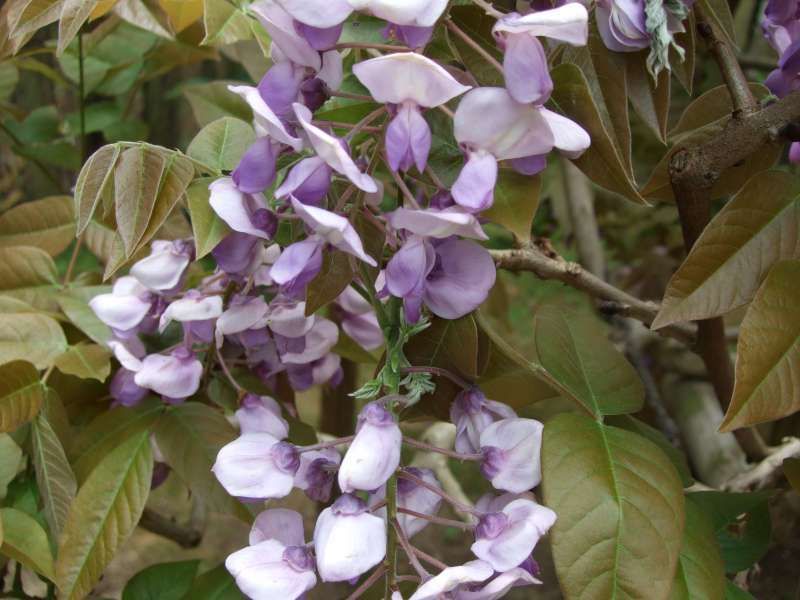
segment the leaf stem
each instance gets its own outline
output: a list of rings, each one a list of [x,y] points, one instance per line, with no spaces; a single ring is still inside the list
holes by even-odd
[[[428,515],[413,510],[400,507],[398,510],[399,513],[404,514],[425,520],[432,523],[464,530],[473,530],[474,526],[471,524],[456,520],[439,517],[435,515]]]
[[[490,3],[485,0],[472,0],[473,4],[481,8],[489,15],[496,18],[501,18],[506,15],[493,7]]]
[[[349,43],[348,42],[336,44],[334,47],[335,50],[354,49],[370,49],[389,52],[409,52],[412,50],[406,46],[375,43],[354,43],[356,42]]]
[[[355,591],[346,598],[346,600],[356,600],[366,593],[386,572],[386,567],[382,565],[375,570]]]
[[[322,442],[314,445],[297,447],[297,451],[301,453],[326,449],[335,447],[341,445],[347,444],[353,441],[355,435],[351,435],[324,442]]]
[[[481,453],[469,454],[464,454],[451,450],[439,447],[411,438],[403,436],[403,443],[414,448],[421,450],[440,454],[462,461],[480,461],[483,457]]]
[[[410,543],[402,529],[397,519],[395,518],[390,521],[392,527],[395,531],[398,540],[403,549],[406,554],[411,565],[423,581],[430,577],[430,573],[422,566]]]
[[[482,515],[478,510],[461,502],[448,494],[440,488],[406,471],[399,471],[398,475],[399,477],[410,481],[438,495],[443,499],[456,508],[459,512],[476,516]]]

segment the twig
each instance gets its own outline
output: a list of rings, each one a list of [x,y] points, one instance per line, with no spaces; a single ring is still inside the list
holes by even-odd
[[[605,277],[606,269],[604,254],[594,209],[594,193],[587,177],[567,159],[561,159],[562,177],[570,223],[576,247],[581,264],[591,273],[602,279]]]
[[[500,18],[504,16],[504,13],[501,12],[493,7],[490,3],[485,0],[472,0],[473,3],[484,10],[486,14],[496,18]]]
[[[459,453],[453,450],[442,448],[404,436],[403,439],[403,443],[414,448],[424,451],[437,453],[462,461],[477,461],[482,460],[483,456],[479,453],[471,454],[465,454]]]
[[[85,238],[85,233],[80,235],[77,239],[69,260],[62,284],[65,288],[70,283],[77,260]]]
[[[769,456],[749,470],[732,478],[722,486],[725,490],[738,492],[752,489],[759,490],[772,486],[782,473],[782,466],[785,459],[796,457],[800,457],[800,439],[794,438],[788,438],[782,445],[774,449]]]
[[[372,97],[368,95],[358,94],[327,89],[327,95],[331,97],[337,97],[362,101],[367,102],[374,103],[376,102]]]
[[[464,530],[470,530],[474,529],[474,525],[461,521],[440,517],[433,515],[427,515],[413,510],[400,507],[398,510],[399,513],[404,514],[425,520],[432,523]]]
[[[406,471],[398,471],[398,477],[411,481],[417,485],[422,487],[438,495],[453,506],[459,511],[468,514],[479,516],[480,514],[476,509],[461,502],[448,494],[440,488]]]
[[[347,444],[353,441],[354,435],[343,437],[309,446],[305,446],[297,447],[298,452],[301,453],[326,449],[335,447],[341,445]]]
[[[375,570],[353,593],[347,596],[346,600],[355,600],[359,598],[371,588],[386,572],[386,567],[382,565]]]
[[[509,250],[494,250],[490,251],[498,267],[513,271],[530,271],[542,279],[556,280],[587,293],[598,299],[617,303],[625,309],[620,313],[640,321],[649,327],[659,310],[658,304],[641,300],[591,274],[576,263],[567,262],[560,258],[551,258],[532,245],[524,248]],[[676,324],[660,329],[659,333],[676,339],[691,347],[695,341],[695,334],[692,327],[683,324]]]
[[[399,542],[407,556],[411,565],[423,581],[431,575],[421,564],[410,543],[396,518],[395,519],[391,520],[391,525],[395,531]]]
[[[367,126],[373,121],[384,114],[387,110],[385,105],[380,107],[369,113],[353,126],[346,136],[345,139],[349,141],[362,130],[367,131]],[[381,127],[373,127],[369,129],[375,132],[381,132]]]
[[[355,129],[355,124],[343,122],[324,120],[314,120],[312,124],[322,127],[330,127],[334,129],[346,129],[351,131]],[[359,131],[370,133],[380,133],[383,128],[377,127],[362,126]]]
[[[456,25],[451,19],[447,18],[444,21],[446,27],[461,39],[483,58],[500,73],[504,73],[503,66],[488,52],[465,32]]]
[[[183,548],[194,548],[198,546],[202,540],[203,535],[202,531],[179,525],[172,520],[150,509],[145,508],[139,523],[142,528],[173,541]]]
[[[339,43],[334,46],[334,50],[355,49],[369,49],[390,52],[411,52],[412,50],[406,46],[375,43]]]
[[[410,204],[414,208],[419,210],[420,206],[416,199],[406,184],[396,171],[395,172],[389,164],[388,159],[382,156],[382,159],[396,184]]]
[[[397,558],[398,532],[394,527],[388,527],[387,532],[387,547],[385,563],[386,565],[385,598],[390,598],[397,585],[396,579],[397,571]],[[396,521],[397,517],[397,490],[398,478],[397,471],[395,471],[386,483],[387,520],[390,522]]]
[[[412,550],[419,558],[437,568],[441,570],[448,568],[448,565],[432,556],[428,554],[416,547],[412,546]]]

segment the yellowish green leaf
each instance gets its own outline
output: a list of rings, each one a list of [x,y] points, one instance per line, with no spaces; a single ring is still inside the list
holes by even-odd
[[[52,259],[44,250],[30,246],[15,246],[13,247],[0,247],[0,295],[5,295],[13,297],[42,310],[53,310],[56,305],[53,293],[57,288],[57,272],[55,264]]]
[[[723,600],[725,593],[725,577],[724,566],[712,524],[705,512],[688,497],[685,502],[686,522],[673,588],[669,600]]]
[[[205,126],[195,137],[187,148],[187,155],[208,166],[216,172],[230,171],[236,168],[242,156],[255,139],[255,133],[251,125],[239,119],[231,117],[222,117]]]
[[[81,343],[70,347],[55,359],[54,365],[63,373],[85,379],[96,379],[102,383],[109,377],[111,367],[110,362],[111,353],[107,348],[98,344],[85,344]]]
[[[777,263],[768,274],[748,309],[740,328],[736,366],[735,385],[732,399],[720,429],[727,431],[785,417],[800,410],[800,260],[788,260]]]
[[[53,558],[46,532],[36,520],[25,512],[13,508],[7,507],[0,509],[3,536],[0,553],[19,562],[49,580],[54,580]]]
[[[38,247],[54,257],[67,248],[74,238],[75,232],[75,224],[73,212],[72,199],[67,196],[54,196],[20,204],[0,215],[0,247],[15,246],[27,246]]]
[[[20,0],[13,8],[10,12],[10,29],[11,33],[10,37],[17,38],[31,34],[44,27],[56,21],[59,17],[61,5],[61,0]]]
[[[87,20],[98,4],[99,0],[64,0],[61,9],[59,21],[59,30],[57,50],[57,54],[61,55],[80,30],[82,26]]]
[[[70,509],[62,535],[56,565],[56,582],[64,600],[77,600],[87,597],[120,547],[134,530],[142,514],[150,489],[153,466],[153,460],[148,432],[144,431],[130,438],[104,457],[80,489]]]
[[[113,179],[114,170],[120,155],[121,150],[118,144],[104,146],[95,152],[87,161],[79,173],[74,192],[75,213],[77,217],[77,233],[81,234],[89,225],[94,214],[102,199],[105,192]]]
[[[3,432],[0,436],[0,501],[6,497],[8,485],[17,475],[21,465],[23,455],[20,447],[9,434]],[[0,535],[0,546],[2,543],[2,535]]]
[[[38,372],[32,364],[20,360],[0,365],[0,432],[12,432],[35,417],[39,411],[44,399],[44,389],[41,383]]]
[[[201,43],[203,45],[227,45],[252,38],[252,34],[247,16],[239,9],[225,0],[204,0],[204,18],[205,36]]]
[[[45,369],[52,365],[55,359],[67,349],[67,341],[59,324],[52,318],[43,314],[17,313],[1,313],[0,318],[0,364],[18,360],[30,361],[36,368]]]
[[[769,269],[779,259],[800,258],[800,180],[785,172],[766,172],[753,177],[745,186],[713,219],[703,232],[684,262],[669,282],[660,311],[652,326],[657,329],[675,322],[703,319],[724,314],[749,302]]]
[[[52,535],[57,539],[65,525],[69,508],[77,492],[77,483],[59,438],[43,412],[34,419],[31,430],[33,453],[33,461],[36,473],[37,484],[44,504],[44,512]]]
[[[637,434],[604,425],[586,416],[575,414],[561,414],[546,423],[542,449],[542,461],[544,504],[556,511],[558,518],[550,533],[555,567],[566,600],[622,598],[629,600],[667,600],[671,592],[684,529],[684,497],[680,478],[671,463],[656,445]]]
[[[214,249],[230,231],[227,225],[218,217],[209,204],[210,192],[208,188],[213,179],[207,178],[195,181],[187,190],[188,205],[193,229],[197,259],[204,257]]]
[[[62,310],[72,323],[92,340],[99,344],[104,344],[110,340],[112,335],[110,328],[101,321],[99,319],[84,300],[66,294],[58,296],[58,302]]]
[[[114,13],[124,20],[144,30],[164,38],[169,39],[173,38],[172,34],[167,30],[165,22],[162,22],[164,15],[160,13],[157,6],[152,6],[143,0],[118,0],[113,9]]]
[[[161,178],[165,167],[165,160],[161,153],[143,145],[139,145],[125,150],[120,156],[114,179],[116,222],[125,247],[126,258],[133,254],[148,227],[158,195]]]
[[[159,0],[159,4],[164,11],[168,16],[173,29],[177,34],[188,27],[202,16],[204,11],[203,0]]]

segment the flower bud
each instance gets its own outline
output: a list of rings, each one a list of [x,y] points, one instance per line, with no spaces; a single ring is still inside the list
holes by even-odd
[[[377,489],[385,483],[398,467],[400,458],[402,434],[392,414],[379,402],[372,402],[364,406],[359,416],[356,436],[346,453],[341,466],[338,479],[340,488],[345,492],[360,490],[369,491]]]
[[[127,407],[131,407],[135,406],[144,399],[148,392],[146,388],[141,387],[135,383],[135,379],[136,373],[122,367],[117,371],[112,379],[109,390],[111,395],[118,404]]]
[[[476,387],[460,392],[453,401],[450,411],[450,419],[456,426],[455,450],[463,454],[480,452],[480,435],[493,422],[502,419],[513,418],[517,416],[513,409],[504,404],[490,400]]]
[[[300,466],[295,476],[294,485],[300,489],[304,490],[307,496],[313,500],[320,502],[327,502],[330,498],[332,488],[336,473],[342,458],[336,450],[329,448],[324,450],[304,452],[300,454]]]
[[[242,434],[257,433],[266,433],[280,440],[286,438],[289,432],[289,424],[283,419],[280,407],[274,399],[268,396],[257,396],[253,394],[248,394],[241,400],[241,406],[235,413]]]

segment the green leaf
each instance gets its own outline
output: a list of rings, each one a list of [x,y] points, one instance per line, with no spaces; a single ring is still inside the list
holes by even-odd
[[[695,244],[684,262],[669,282],[660,311],[651,328],[657,329],[676,322],[704,319],[724,314],[751,301],[764,277],[775,262],[783,259],[800,258],[800,179],[784,172],[766,172],[753,177],[745,186],[711,221]]]
[[[245,151],[255,141],[255,133],[251,125],[241,120],[231,117],[223,117],[206,125],[195,137],[187,148],[187,155],[208,166],[216,172],[229,171],[235,169]]]
[[[195,403],[187,403],[169,409],[158,421],[154,431],[158,445],[166,461],[195,494],[204,500],[210,510],[245,517],[246,511],[239,502],[229,496],[215,478],[211,470],[220,448],[234,439],[237,433],[223,415],[206,405]]]
[[[125,247],[126,257],[132,256],[147,228],[154,209],[159,190],[159,183],[165,168],[165,159],[162,154],[142,145],[137,145],[122,152],[115,171],[114,186],[116,218],[117,226]]]
[[[531,228],[539,203],[541,191],[541,178],[537,176],[532,177],[519,174],[509,169],[500,169],[498,179],[494,192],[494,202],[491,208],[482,214],[485,218],[508,229],[521,241],[526,242],[530,240]]]
[[[757,600],[750,593],[740,588],[730,580],[725,580],[725,593],[724,600]]]
[[[224,0],[204,0],[204,19],[205,35],[200,45],[229,45],[252,37],[249,21],[245,14],[236,7]]]
[[[56,266],[52,259],[44,250],[30,246],[0,247],[0,295],[6,295],[11,296],[42,310],[51,310],[55,302],[52,295],[56,288],[57,280],[57,271]]]
[[[647,56],[645,52],[625,53],[626,76],[628,87],[628,96],[634,109],[641,119],[662,143],[666,143],[670,102],[670,70],[664,70],[659,73],[657,81],[654,83],[646,64]]]
[[[187,191],[188,205],[194,236],[197,260],[201,259],[212,251],[231,231],[228,227],[210,206],[209,200],[210,196],[209,185],[214,179],[204,178],[196,181],[190,185]]]
[[[353,279],[354,274],[348,254],[338,251],[324,252],[322,268],[319,273],[309,284],[307,290],[305,315],[313,315],[318,310],[336,299],[347,287]]]
[[[2,545],[0,549],[0,553],[19,562],[49,580],[54,580],[53,558],[46,532],[36,520],[25,512],[13,508],[8,507],[0,509],[0,520],[2,520]]]
[[[684,522],[684,499],[680,478],[672,465],[657,446],[641,436],[599,423],[586,416],[575,414],[562,414],[546,423],[542,448],[542,463],[544,503],[557,513],[558,518],[551,532],[555,568],[566,600],[582,598],[619,598],[647,600],[661,600],[669,597],[681,544]]]
[[[149,397],[133,408],[117,407],[103,412],[85,427],[76,438],[70,453],[73,467],[79,482],[85,481],[103,458],[113,451],[120,443],[143,432],[148,432],[150,428],[164,412],[164,405],[160,400]]]
[[[678,121],[669,133],[670,138],[678,139],[692,132],[714,123],[727,121],[733,111],[733,105],[728,88],[724,84],[710,89],[693,100],[682,113]],[[759,100],[769,95],[769,90],[761,83],[750,83],[749,87],[754,96]]]
[[[736,573],[748,569],[765,554],[769,546],[771,531],[771,523],[768,503],[770,492],[746,493],[696,492],[688,495],[690,499],[703,509],[710,519],[719,545],[727,573]]]
[[[38,369],[45,369],[52,365],[55,359],[67,349],[67,341],[59,324],[51,317],[41,314],[31,314],[1,313],[0,318],[0,363],[5,363],[16,360],[23,360],[32,362]]]
[[[111,367],[110,362],[111,353],[106,347],[96,344],[80,344],[70,346],[68,350],[55,359],[54,364],[63,373],[85,379],[96,379],[102,383],[109,377]]]
[[[234,84],[241,85],[243,82],[223,81],[216,81],[207,83],[195,83],[182,86],[181,91],[189,103],[196,120],[202,127],[220,118],[227,116],[233,117],[246,122],[251,122],[253,117],[252,111],[242,98],[228,90],[228,86]]]
[[[38,372],[32,364],[20,360],[0,365],[0,432],[12,432],[22,425],[33,419],[38,414],[44,399],[44,389],[41,383]]]
[[[135,528],[142,514],[150,489],[153,465],[153,460],[148,432],[140,432],[119,445],[116,449],[104,457],[80,489],[70,509],[61,539],[56,566],[56,582],[61,593],[60,597],[66,600],[76,600],[86,597],[101,577],[105,568]]]
[[[192,600],[196,599],[209,600],[244,600],[244,597],[236,585],[235,581],[223,564],[201,575],[196,579],[189,592],[183,600]]]
[[[626,169],[627,161],[617,148],[590,92],[589,84],[581,71],[575,65],[564,63],[551,70],[554,87],[551,101],[556,109],[582,126],[590,135],[592,143],[588,150],[579,158],[573,161],[590,179],[600,186],[617,193],[635,202],[645,203],[637,189],[636,183]]]
[[[691,486],[694,482],[686,457],[680,450],[671,444],[661,431],[630,415],[619,415],[609,417],[603,420],[606,424],[636,433],[646,438],[658,446],[670,460],[677,471],[685,488]]]
[[[683,539],[670,600],[723,600],[725,593],[725,578],[724,567],[711,522],[705,513],[689,498],[685,502],[686,521]]]
[[[623,414],[637,412],[642,408],[644,401],[644,388],[635,369],[608,339],[596,320],[562,310],[553,303],[538,309],[534,316],[533,325],[536,352],[538,361],[556,382],[564,393],[579,403],[593,416]]]
[[[735,48],[737,47],[734,20],[730,6],[726,0],[699,0],[703,3],[704,11],[717,25],[726,38],[729,43]]]
[[[98,318],[85,301],[69,295],[63,294],[58,297],[59,305],[64,313],[74,325],[95,342],[99,344],[104,344],[110,340],[112,336],[111,329]]]
[[[450,11],[450,17],[456,25],[489,54],[502,64],[503,58],[492,35],[492,28],[496,20],[490,16],[482,9],[476,6],[453,6]],[[446,33],[448,42],[456,51],[462,62],[481,85],[488,86],[504,86],[503,74],[491,64],[479,53],[463,40],[448,29]]]
[[[139,572],[131,578],[124,588],[122,595],[122,600],[182,600],[191,587],[199,565],[200,560],[189,560],[180,562],[172,562],[153,565]]]
[[[6,101],[14,91],[19,80],[19,71],[17,67],[13,62],[6,61],[4,62],[0,62],[0,101]]]
[[[71,197],[66,196],[53,196],[18,205],[2,214],[0,218],[0,247],[15,246],[32,246],[40,248],[50,255],[55,256],[67,248],[74,238],[75,224]]]
[[[95,152],[87,161],[79,173],[74,192],[75,213],[77,217],[77,232],[79,236],[87,228],[108,187],[113,179],[114,170],[119,159],[121,151],[120,145],[115,144],[104,146]]]
[[[10,435],[3,432],[0,436],[0,501],[6,497],[8,485],[17,476],[23,456],[21,449]],[[2,534],[0,531],[0,544],[2,544]]]
[[[113,9],[115,14],[137,27],[163,38],[172,39],[172,35],[166,28],[166,23],[161,24],[164,19],[164,15],[159,7],[151,5],[144,0],[118,0]]]
[[[13,10],[9,12],[9,29],[11,33],[10,37],[21,37],[28,34],[31,34],[44,27],[54,22],[58,19],[60,12],[60,0],[21,0]]]
[[[31,433],[33,452],[33,461],[35,469],[38,488],[43,500],[45,516],[54,539],[58,539],[66,523],[69,508],[77,492],[77,484],[63,447],[58,437],[43,412],[33,422]]]
[[[64,0],[61,9],[59,21],[59,29],[57,50],[57,54],[61,55],[80,30],[83,24],[88,20],[89,16],[97,5],[99,0]]]
[[[800,410],[800,319],[800,260],[786,260],[774,265],[748,308],[740,327],[736,365],[735,384],[733,396],[719,430],[726,431],[782,418]]]

